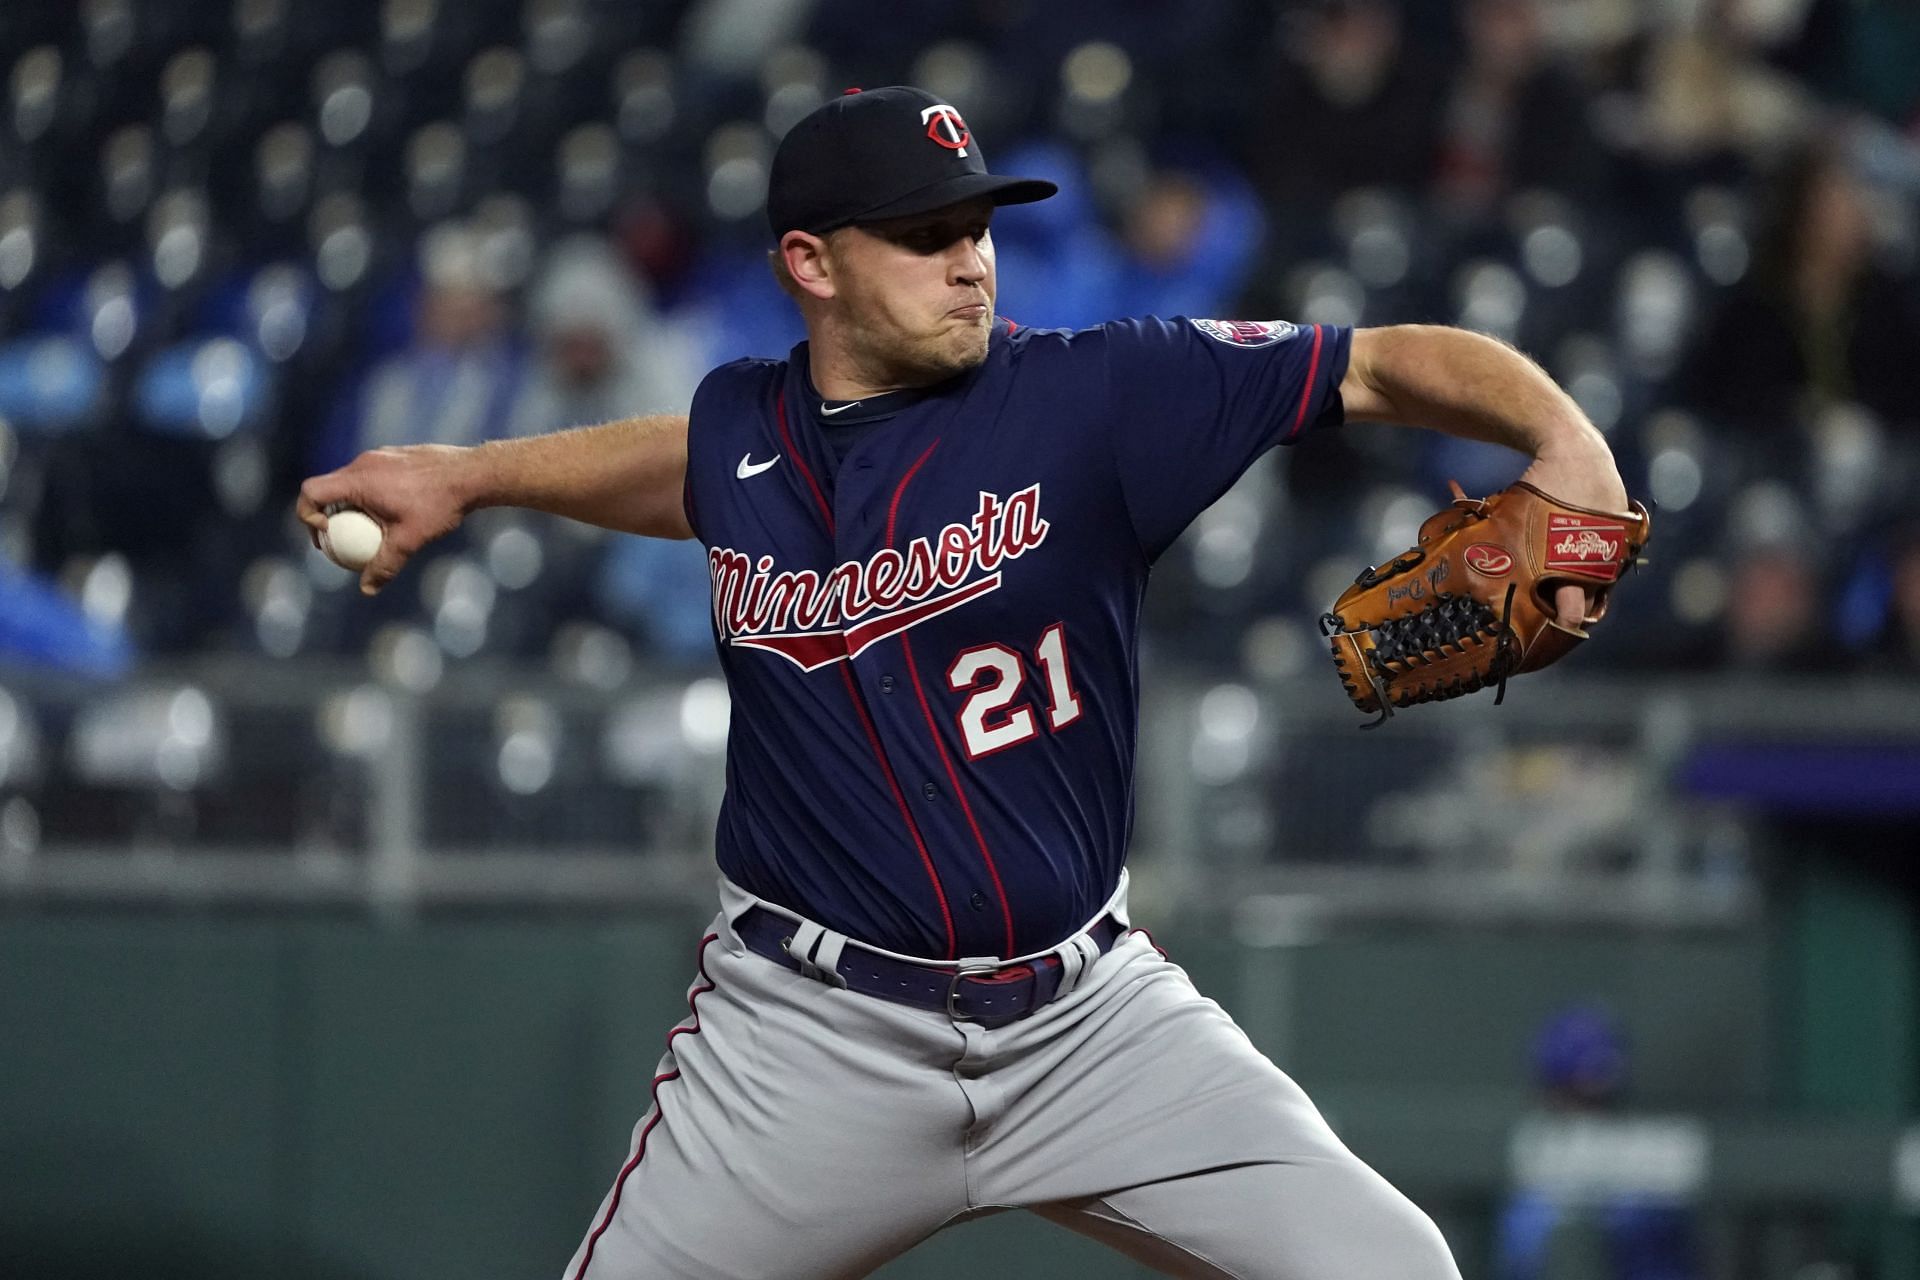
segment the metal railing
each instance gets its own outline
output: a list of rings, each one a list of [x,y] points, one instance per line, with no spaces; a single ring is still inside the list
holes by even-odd
[[[718,679],[642,673],[602,689],[526,668],[456,667],[427,690],[372,678],[365,667],[210,658],[107,686],[0,674],[0,900],[359,904],[385,913],[458,902],[608,905],[709,899],[712,822],[722,788],[728,699]],[[1227,907],[1249,941],[1283,939],[1353,914],[1470,919],[1567,919],[1681,925],[1745,919],[1753,909],[1757,829],[1739,805],[1690,797],[1677,784],[1690,750],[1710,740],[1910,744],[1920,737],[1920,682],[1544,676],[1527,680],[1498,708],[1486,697],[1418,709],[1371,733],[1320,673],[1257,685],[1166,667],[1155,672],[1142,714],[1134,868],[1158,908]]]

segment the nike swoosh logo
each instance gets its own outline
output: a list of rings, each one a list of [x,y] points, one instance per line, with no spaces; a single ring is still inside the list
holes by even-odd
[[[827,403],[823,401],[820,406],[820,415],[825,416],[833,416],[859,406],[863,401],[857,401],[842,405],[836,408],[829,408]]]
[[[782,455],[777,454],[772,458],[762,463],[752,463],[750,453],[743,456],[736,470],[737,478],[743,480],[759,474],[774,466],[780,459]]]

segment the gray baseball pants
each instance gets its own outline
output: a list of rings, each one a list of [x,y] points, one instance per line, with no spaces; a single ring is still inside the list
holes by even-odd
[[[1168,1275],[1237,1280],[1459,1280],[1441,1233],[1426,1215],[1342,1145],[1301,1089],[1138,931],[1124,937],[1069,992],[1026,1019],[995,1030],[828,986],[748,952],[728,925],[752,899],[723,882],[724,909],[701,942],[689,1017],[673,1030],[628,1157],[565,1273],[565,1280],[806,1280],[864,1276],[949,1224],[1002,1208],[1023,1208],[1096,1239]]]

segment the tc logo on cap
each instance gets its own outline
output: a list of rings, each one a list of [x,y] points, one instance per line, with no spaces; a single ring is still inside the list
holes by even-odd
[[[966,148],[970,142],[970,132],[964,120],[954,108],[945,104],[937,104],[923,109],[920,114],[921,120],[927,124],[927,134],[930,139],[942,146],[957,152],[963,158],[968,154]]]

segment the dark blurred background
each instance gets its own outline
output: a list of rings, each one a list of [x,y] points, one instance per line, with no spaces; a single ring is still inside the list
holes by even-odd
[[[1912,0],[1086,0],[6,0],[0,7],[0,1275],[416,1277],[557,1274],[620,1160],[711,903],[710,834],[726,728],[699,547],[618,537],[517,511],[481,512],[372,602],[311,548],[289,512],[300,479],[384,443],[471,443],[684,405],[706,368],[744,354],[781,356],[802,332],[766,269],[765,168],[783,129],[846,86],[917,82],[962,110],[996,169],[1057,178],[1061,196],[996,218],[1001,313],[1042,328],[1144,313],[1457,324],[1502,336],[1541,361],[1609,437],[1657,532],[1595,644],[1508,695],[1424,709],[1360,736],[1311,623],[1360,567],[1402,550],[1453,479],[1484,492],[1518,475],[1517,454],[1394,428],[1354,427],[1260,462],[1162,561],[1150,602],[1136,866],[1138,911],[1366,1155],[1442,1221],[1469,1277],[1533,1280],[1918,1280],[1920,1180],[1920,626],[1920,4]],[[1135,1274],[1013,1215],[946,1233],[887,1276]]]

